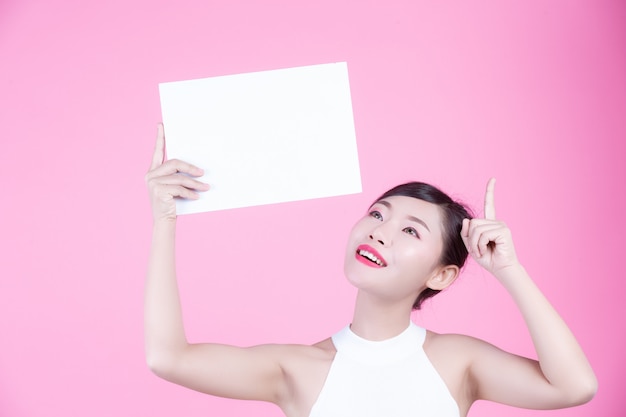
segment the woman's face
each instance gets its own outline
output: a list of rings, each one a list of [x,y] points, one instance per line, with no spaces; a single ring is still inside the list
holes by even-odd
[[[443,245],[442,221],[439,208],[434,204],[414,198],[402,196],[392,196],[379,201],[370,208],[365,216],[356,223],[350,234],[345,257],[344,269],[347,279],[359,289],[379,296],[383,299],[393,302],[407,299],[412,303],[420,292],[426,288],[427,281],[438,272]]]

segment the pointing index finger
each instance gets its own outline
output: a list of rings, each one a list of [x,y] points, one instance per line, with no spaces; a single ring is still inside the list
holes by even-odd
[[[485,200],[484,213],[485,219],[490,220],[496,220],[496,216],[494,198],[494,192],[496,179],[491,177],[488,183],[485,194]]]

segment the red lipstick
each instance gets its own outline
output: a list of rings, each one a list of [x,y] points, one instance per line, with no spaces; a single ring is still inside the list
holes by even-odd
[[[370,246],[365,244],[358,246],[355,254],[355,258],[360,262],[366,265],[371,267],[378,268],[386,267],[387,263],[380,253]]]

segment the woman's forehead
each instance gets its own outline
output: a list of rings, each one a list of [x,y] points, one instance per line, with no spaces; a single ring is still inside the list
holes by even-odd
[[[373,205],[381,204],[395,210],[418,211],[430,211],[434,213],[440,211],[437,205],[421,199],[413,197],[400,195],[395,195],[393,196],[388,196],[376,201]]]

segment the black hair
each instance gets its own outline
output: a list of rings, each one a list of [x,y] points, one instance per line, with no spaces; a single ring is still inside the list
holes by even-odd
[[[404,196],[419,199],[437,205],[441,211],[442,215],[443,231],[443,248],[439,264],[442,265],[455,265],[461,269],[467,259],[468,253],[460,234],[462,226],[463,219],[473,217],[469,208],[463,204],[454,200],[445,193],[436,187],[426,183],[420,182],[411,182],[399,185],[387,191],[375,201],[379,201],[388,197],[397,196]],[[413,305],[413,309],[420,309],[424,301],[442,291],[429,288],[425,288],[418,296]]]

